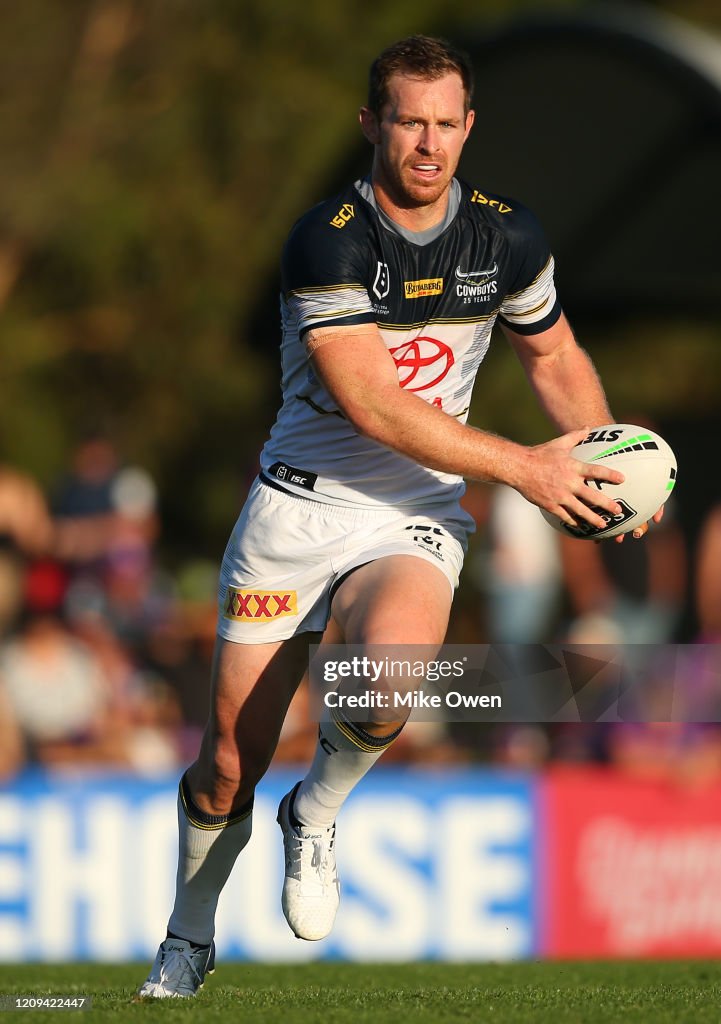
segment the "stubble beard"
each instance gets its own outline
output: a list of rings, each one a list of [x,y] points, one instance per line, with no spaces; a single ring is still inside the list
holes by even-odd
[[[426,184],[413,179],[411,167],[407,165],[397,170],[384,164],[383,168],[386,185],[389,190],[394,202],[401,208],[427,207],[433,205],[440,200],[449,187],[452,177],[444,164],[442,176],[438,181]]]

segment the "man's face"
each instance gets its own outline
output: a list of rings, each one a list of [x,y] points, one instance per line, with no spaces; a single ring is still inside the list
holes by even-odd
[[[444,77],[430,81],[395,74],[388,82],[388,100],[382,110],[380,120],[367,108],[361,109],[361,121],[365,135],[376,146],[373,170],[374,183],[382,188],[396,206],[405,209],[432,205],[443,196],[456,170],[463,146],[473,122],[473,112],[465,113],[465,97],[461,77],[456,73],[450,73]]]

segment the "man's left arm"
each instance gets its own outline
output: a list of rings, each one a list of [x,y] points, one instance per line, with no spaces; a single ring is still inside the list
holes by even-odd
[[[541,407],[555,427],[563,433],[586,426],[590,428],[607,424],[613,420],[600,379],[587,353],[578,345],[565,315],[561,314],[555,324],[546,330],[536,334],[519,334],[503,324],[502,329],[517,355]]]
[[[504,324],[502,328],[518,358],[541,407],[555,427],[563,433],[585,426],[591,428],[614,422],[601,381],[588,354],[578,344],[565,315],[561,315],[554,325],[538,334],[519,334]],[[634,530],[634,538],[646,534],[648,523]],[[653,517],[654,522],[660,522],[664,511],[662,507]],[[615,539],[623,541],[623,534]]]

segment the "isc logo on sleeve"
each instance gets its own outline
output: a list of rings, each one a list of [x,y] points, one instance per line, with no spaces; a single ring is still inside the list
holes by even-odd
[[[240,589],[229,585],[226,596],[223,616],[228,620],[266,622],[280,617],[297,615],[297,591],[259,591],[248,589]]]
[[[345,203],[334,217],[329,221],[330,225],[336,228],[341,229],[355,216],[353,204]]]

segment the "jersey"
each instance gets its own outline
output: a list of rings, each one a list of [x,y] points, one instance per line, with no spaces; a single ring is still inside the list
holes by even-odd
[[[360,434],[346,418],[315,375],[302,339],[313,328],[375,323],[395,363],[400,386],[463,422],[467,420],[473,386],[497,319],[519,334],[546,331],[562,315],[554,287],[554,262],[543,234],[533,214],[516,201],[483,193],[454,178],[446,221],[437,230],[416,235],[395,225],[377,208],[369,180],[356,182],[337,197],[312,208],[292,229],[282,255],[282,407],[261,454],[261,478],[274,486],[318,501],[362,507],[416,507],[459,499],[465,487],[460,477],[428,468]]]

